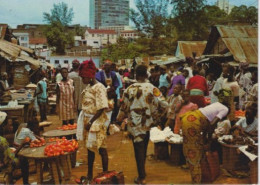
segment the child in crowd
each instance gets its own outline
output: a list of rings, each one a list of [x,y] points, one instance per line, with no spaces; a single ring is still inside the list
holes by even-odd
[[[156,122],[158,123],[159,128],[163,130],[165,128],[165,124],[167,120],[167,109],[168,105],[167,100],[167,87],[163,86],[158,90],[160,90],[162,94],[163,95],[159,97],[160,102],[161,102],[158,107],[158,113]]]
[[[14,141],[14,146],[18,147],[19,146],[23,143],[26,137],[29,137],[31,141],[37,140],[37,139],[41,140],[42,138],[38,137],[40,136],[35,135],[33,131],[31,130],[34,130],[34,126],[35,126],[33,121],[29,121],[26,125],[26,123],[20,124],[19,128],[18,129],[15,134]]]
[[[168,108],[167,117],[167,121],[165,125],[165,127],[169,126],[172,130],[174,129],[176,114],[176,112],[179,112],[179,110],[181,107],[182,101],[182,97],[180,95],[181,89],[182,91],[182,86],[180,84],[176,84],[173,90],[173,94],[169,97],[168,102]]]
[[[175,113],[177,113],[175,122],[174,131],[175,134],[180,134],[180,130],[182,127],[182,122],[181,124],[180,116],[189,111],[195,110],[199,108],[198,107],[196,104],[190,102],[190,91],[186,89],[186,90],[183,91],[182,96],[182,100],[183,98],[181,105],[181,106],[178,112]]]

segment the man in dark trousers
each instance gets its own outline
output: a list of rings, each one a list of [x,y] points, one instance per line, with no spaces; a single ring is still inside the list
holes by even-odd
[[[138,173],[138,177],[133,180],[137,184],[145,184],[145,176],[146,178],[145,166],[146,156],[149,139],[149,132],[150,128],[155,122],[159,104],[161,105],[161,99],[162,95],[159,89],[154,86],[146,80],[148,75],[147,74],[147,67],[143,65],[138,65],[135,70],[136,74],[136,78],[137,82],[129,86],[124,92],[122,105],[121,106],[117,117],[117,121],[122,122],[126,117],[128,122],[127,129],[132,139],[135,153],[135,156]]]

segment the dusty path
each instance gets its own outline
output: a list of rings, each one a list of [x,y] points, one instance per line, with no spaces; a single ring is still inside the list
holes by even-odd
[[[132,142],[124,137],[122,132],[115,135],[108,136],[108,144],[109,166],[109,170],[123,171],[125,176],[125,182],[128,184],[133,184],[133,180],[137,175],[136,165],[134,157],[134,153],[133,149]],[[147,184],[190,184],[191,182],[189,171],[183,169],[179,166],[175,166],[166,161],[158,161],[151,159],[146,162],[147,179],[146,180]],[[82,163],[81,165],[72,169],[72,173],[71,180],[65,183],[70,184],[75,184],[74,179],[86,174],[87,170],[87,152],[85,148],[81,147],[77,154],[77,161]],[[226,177],[223,173],[213,184],[249,184],[250,182],[249,178],[241,178],[243,179]],[[61,125],[61,123],[56,115],[48,116],[48,120],[53,122],[53,125],[44,130],[51,130]],[[99,155],[96,155],[94,167],[94,175],[102,171],[101,159]],[[154,148],[153,143],[150,142],[148,148],[148,155],[152,155]],[[36,175],[31,173],[29,181],[31,183],[36,181]],[[22,184],[22,179],[19,179],[15,184]]]

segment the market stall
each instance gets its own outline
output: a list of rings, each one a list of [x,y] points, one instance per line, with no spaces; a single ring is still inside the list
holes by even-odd
[[[45,179],[44,180],[43,173],[43,167],[44,163],[45,163],[49,164],[50,168],[50,173],[52,177],[52,184],[61,184],[65,183],[65,181],[70,179],[71,175],[71,165],[70,158],[71,154],[77,150],[77,147],[73,147],[73,151],[66,150],[59,153],[55,151],[55,153],[52,153],[48,152],[47,154],[47,149],[53,147],[54,145],[56,146],[54,141],[50,142],[47,142],[46,145],[41,146],[37,147],[34,147],[31,145],[20,150],[18,154],[18,155],[26,158],[35,160],[36,164],[37,172],[37,183],[39,184],[43,184]],[[63,142],[67,142],[70,143],[70,141],[63,140]],[[62,141],[59,142],[62,143]]]

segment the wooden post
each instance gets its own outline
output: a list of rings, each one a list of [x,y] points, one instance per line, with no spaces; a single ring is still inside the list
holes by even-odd
[[[37,176],[37,182],[40,184],[44,183],[43,182],[43,176],[42,161],[40,160],[36,162],[36,166]]]

